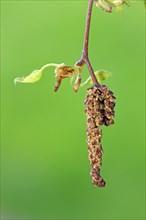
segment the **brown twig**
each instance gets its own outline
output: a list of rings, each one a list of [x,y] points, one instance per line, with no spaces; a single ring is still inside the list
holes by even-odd
[[[95,0],[89,0],[88,5],[86,20],[85,32],[84,41],[82,53],[81,59],[75,64],[80,66],[83,65],[85,62],[90,73],[92,80],[94,84],[94,85],[98,86],[100,85],[94,73],[92,66],[88,57],[88,51],[89,37],[90,29],[91,17],[92,11],[93,1]]]

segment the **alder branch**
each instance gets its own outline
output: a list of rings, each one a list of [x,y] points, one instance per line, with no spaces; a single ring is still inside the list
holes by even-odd
[[[94,73],[94,71],[90,62],[88,55],[88,51],[89,39],[90,29],[91,19],[92,11],[93,1],[95,0],[89,0],[88,5],[87,12],[86,21],[85,30],[84,41],[82,53],[81,59],[75,64],[81,66],[85,63],[86,64],[90,74],[93,82],[95,86],[100,86],[100,85]]]

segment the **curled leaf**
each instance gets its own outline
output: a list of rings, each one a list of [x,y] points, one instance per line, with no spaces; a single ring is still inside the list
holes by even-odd
[[[24,76],[22,77],[15,78],[14,81],[15,84],[20,83],[34,83],[40,80],[41,77],[44,70],[49,67],[54,66],[56,67],[61,65],[62,64],[48,63],[50,64],[45,64],[42,68],[38,70],[34,70],[32,73],[25,77]]]
[[[40,79],[42,75],[42,71],[40,70],[34,70],[32,73],[25,77],[19,77],[14,80],[14,82],[15,84],[20,83],[34,83],[40,80]]]

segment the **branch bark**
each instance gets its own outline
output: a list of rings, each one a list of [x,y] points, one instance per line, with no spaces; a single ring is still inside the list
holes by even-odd
[[[93,82],[95,86],[100,86],[100,85],[94,73],[94,71],[90,62],[88,55],[88,51],[89,39],[90,29],[91,19],[92,11],[93,1],[95,0],[89,0],[88,3],[87,13],[86,20],[85,31],[84,40],[82,54],[81,59],[75,64],[80,66],[84,64],[84,63],[86,64],[90,74]]]

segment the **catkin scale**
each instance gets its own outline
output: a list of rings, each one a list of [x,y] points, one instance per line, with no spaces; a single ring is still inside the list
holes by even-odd
[[[103,178],[101,177],[100,172],[102,164],[102,159],[103,151],[101,141],[102,135],[102,131],[101,126],[103,125],[108,126],[114,123],[114,114],[115,98],[112,91],[108,90],[108,88],[104,85],[99,86],[101,87],[94,86],[88,89],[87,92],[86,98],[84,103],[85,103],[86,108],[85,109],[85,113],[87,117],[86,121],[87,123],[87,127],[86,131],[87,135],[88,151],[88,157],[90,161],[91,169],[90,174],[92,178],[92,183],[96,186],[100,187],[104,187],[105,186],[105,182]]]

